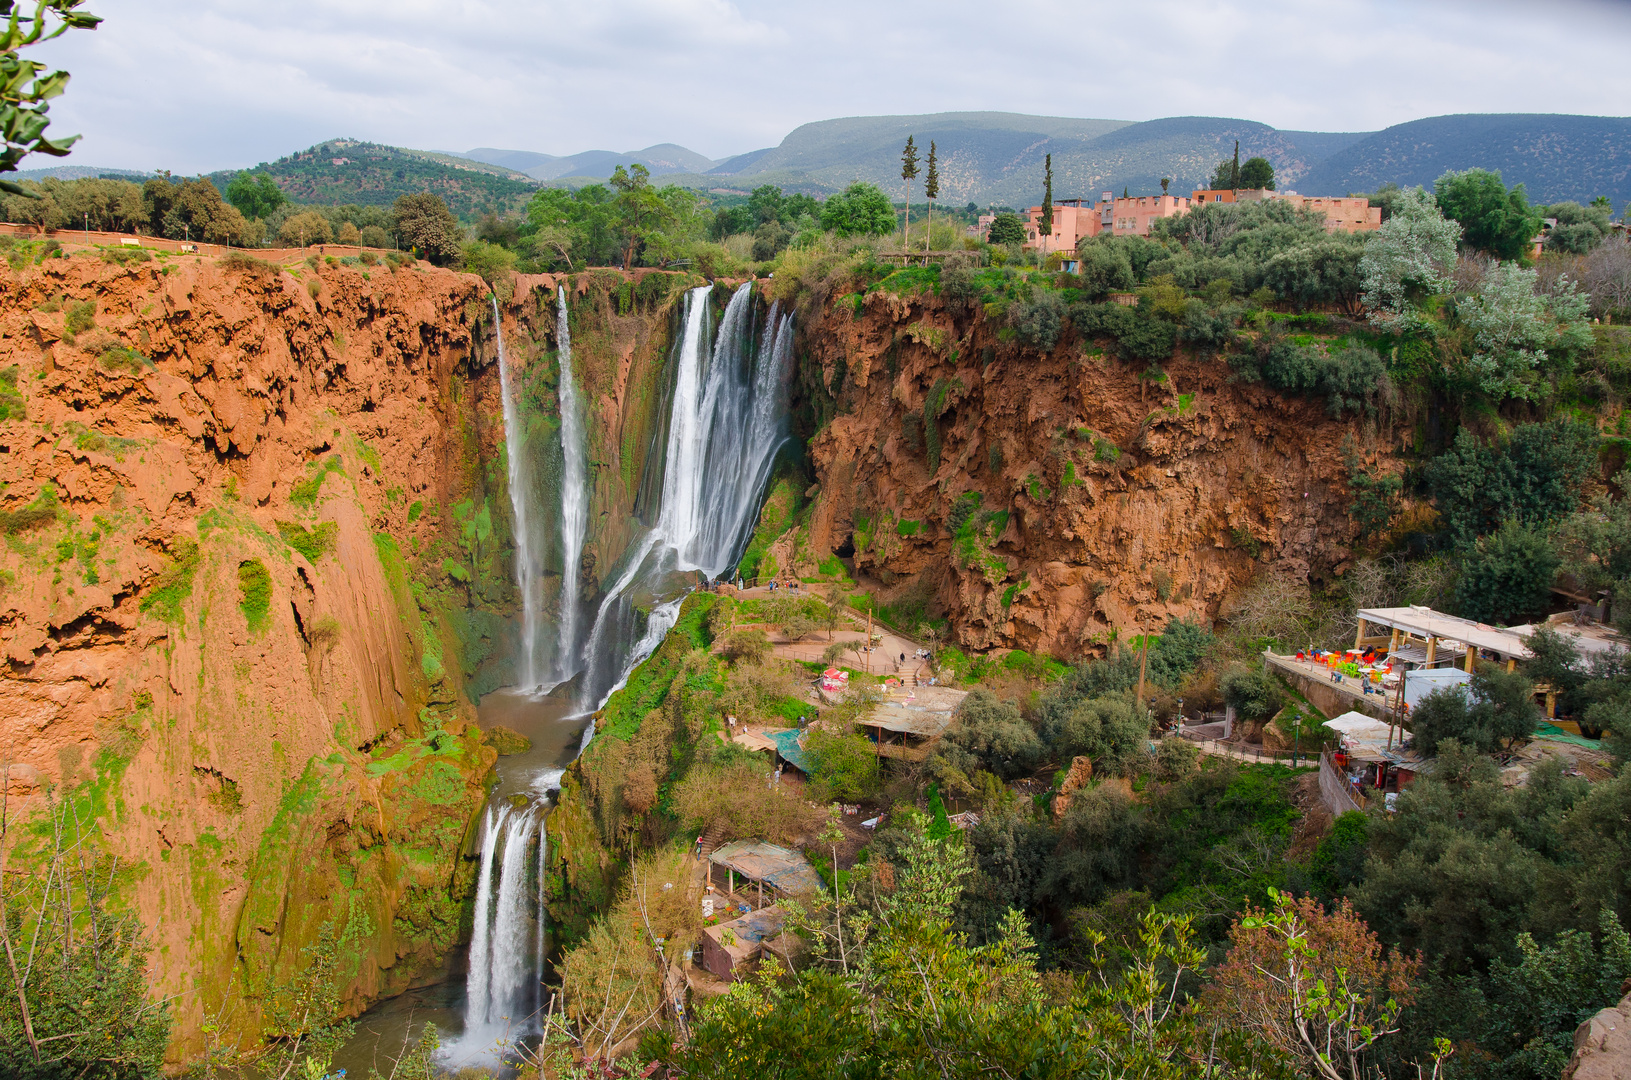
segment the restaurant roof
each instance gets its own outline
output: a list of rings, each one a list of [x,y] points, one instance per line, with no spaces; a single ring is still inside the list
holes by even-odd
[[[1489,625],[1438,612],[1423,606],[1359,609],[1357,617],[1367,622],[1407,631],[1418,636],[1457,640],[1498,654],[1505,658],[1527,659],[1531,656],[1522,636],[1512,630]]]

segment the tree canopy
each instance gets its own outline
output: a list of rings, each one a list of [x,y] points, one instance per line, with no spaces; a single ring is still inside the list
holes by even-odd
[[[1540,232],[1542,217],[1541,209],[1530,206],[1522,183],[1508,190],[1498,172],[1475,168],[1460,172],[1446,172],[1434,182],[1434,192],[1438,205],[1446,217],[1462,225],[1461,243],[1467,248],[1483,251],[1505,260],[1517,259],[1527,253],[1533,240]]]
[[[821,225],[841,237],[875,235],[885,235],[893,231],[895,223],[895,212],[887,195],[875,185],[865,182],[855,182],[842,193],[829,196],[821,205]]]

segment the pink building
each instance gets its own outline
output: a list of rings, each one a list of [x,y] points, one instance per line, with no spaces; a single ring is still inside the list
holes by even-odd
[[[1027,247],[1045,254],[1056,252],[1073,253],[1080,240],[1102,234],[1148,236],[1153,220],[1186,214],[1191,206],[1191,199],[1181,196],[1161,195],[1117,198],[1110,192],[1103,192],[1097,203],[1089,204],[1083,199],[1062,200],[1054,205],[1053,232],[1047,236],[1040,235],[1041,206],[1032,206],[1026,212]]]
[[[1042,210],[1041,206],[1030,207],[1026,212],[1025,222],[1027,237],[1024,247],[1037,250],[1044,255],[1056,252],[1073,255],[1080,240],[1097,234],[1100,230],[1100,214],[1095,206],[1085,204],[1084,199],[1067,199],[1054,204],[1050,235],[1043,236],[1040,231]]]
[[[1243,189],[1238,191],[1220,190],[1196,190],[1192,196],[1192,204],[1282,200],[1301,208],[1321,213],[1325,218],[1327,231],[1371,231],[1379,228],[1381,223],[1381,209],[1370,207],[1368,198],[1361,196],[1301,196],[1295,191],[1280,192],[1262,189]]]

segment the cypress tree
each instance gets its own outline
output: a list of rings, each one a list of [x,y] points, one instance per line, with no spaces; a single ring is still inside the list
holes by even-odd
[[[903,225],[903,251],[906,245],[906,239],[909,228],[910,198],[910,183],[919,173],[918,163],[919,159],[913,136],[909,135],[902,152],[902,168],[901,175],[906,185],[906,204],[905,217]]]
[[[1044,195],[1039,226],[1039,235],[1044,236],[1051,236],[1053,220],[1053,205],[1051,163],[1051,152],[1045,156],[1045,170]]]
[[[932,232],[932,212],[933,202],[938,196],[938,178],[936,144],[932,139],[927,160],[927,168],[925,178],[925,194],[928,205],[928,220],[929,228],[925,243],[925,251],[930,251]]]

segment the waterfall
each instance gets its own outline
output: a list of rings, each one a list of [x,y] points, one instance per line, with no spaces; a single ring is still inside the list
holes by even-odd
[[[587,449],[580,399],[574,380],[567,304],[564,287],[558,286],[557,302],[557,337],[560,362],[558,398],[563,459],[561,494],[561,534],[562,568],[557,636],[556,682],[563,682],[575,675],[579,666],[577,645],[580,599],[580,566],[588,522]]]
[[[755,334],[752,282],[740,285],[727,304],[716,339],[712,331],[709,304],[711,285],[690,290],[684,300],[681,335],[673,358],[671,403],[662,457],[651,464],[661,468],[661,502],[655,525],[627,554],[613,583],[604,592],[587,642],[587,675],[579,689],[579,707],[592,711],[625,682],[632,668],[652,652],[677,619],[678,601],[654,604],[643,619],[634,602],[637,590],[654,591],[675,571],[700,571],[715,578],[736,563],[749,541],[777,453],[788,440],[786,394],[791,373],[793,318],[773,304],[763,330]]]
[[[693,289],[683,299],[680,336],[670,356],[667,425],[654,440],[645,480],[660,497],[654,520],[607,570],[598,603],[581,595],[580,566],[587,535],[590,490],[584,411],[574,379],[564,288],[557,291],[562,469],[560,531],[561,575],[553,663],[539,663],[544,633],[542,532],[528,504],[535,490],[517,403],[518,390],[499,336],[499,360],[523,622],[517,680],[526,688],[540,687],[543,673],[573,684],[579,716],[598,708],[660,644],[678,619],[681,602],[697,571],[716,577],[735,563],[748,543],[776,455],[788,439],[785,400],[792,359],[793,319],[773,305],[763,326],[756,326],[751,282],[733,293],[714,335],[709,285]],[[465,1051],[490,1052],[497,1040],[534,1032],[545,951],[545,881],[548,801],[561,785],[562,769],[550,767],[525,776],[523,806],[496,795],[483,820],[466,1000]],[[594,734],[591,721],[581,735],[580,754]]]
[[[542,623],[542,578],[534,518],[530,504],[533,491],[531,463],[525,448],[525,429],[519,418],[518,389],[507,359],[497,298],[493,294],[492,299],[499,364],[509,493],[512,509],[512,525],[515,544],[515,577],[522,605],[521,644],[516,666],[519,685],[536,688],[542,681],[538,673],[539,636]]]
[[[535,960],[542,950],[541,905],[534,908],[534,897],[527,884],[528,849],[534,831],[538,831],[540,847],[544,842],[538,806],[531,804],[520,810],[506,804],[489,808],[484,823],[467,986],[465,1027],[467,1042],[503,1033],[507,1027],[516,1032],[525,1030],[534,1001]]]

